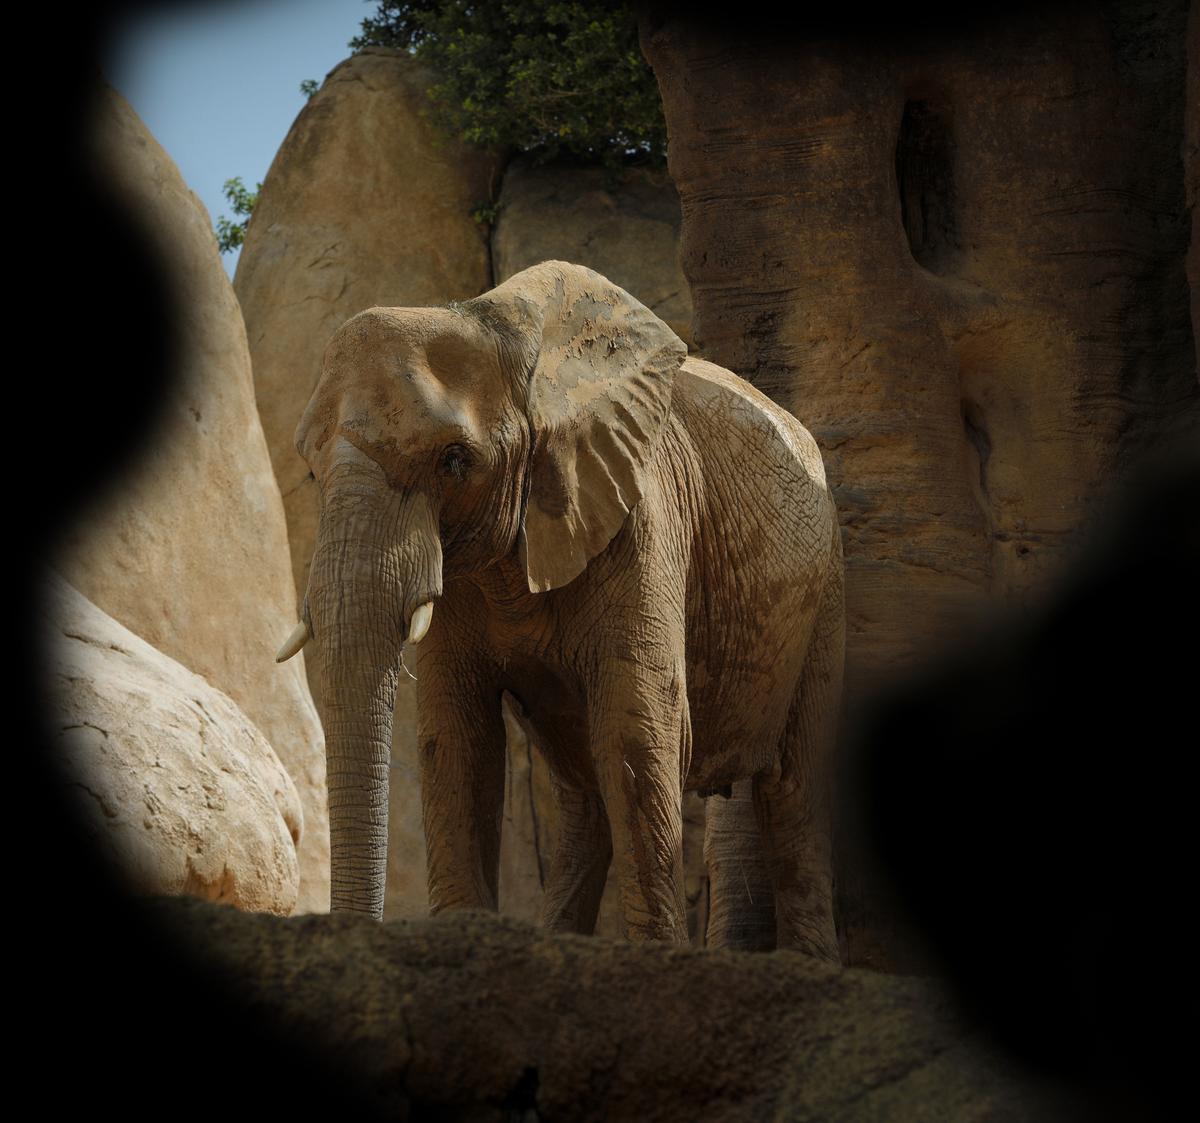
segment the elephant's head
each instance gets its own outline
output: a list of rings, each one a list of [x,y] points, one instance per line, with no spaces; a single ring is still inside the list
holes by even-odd
[[[517,552],[533,593],[566,585],[610,542],[641,495],[643,474],[669,409],[672,380],[687,348],[666,325],[628,294],[591,270],[558,261],[531,267],[475,300],[445,308],[371,308],[343,324],[327,346],[322,376],[297,430],[296,446],[320,485],[321,520],[300,624],[279,655],[286,658],[315,636],[326,668],[325,706],[332,863],[332,907],[381,915],[387,850],[387,785],[392,711],[402,648],[439,626],[435,607],[446,581],[473,573]]]

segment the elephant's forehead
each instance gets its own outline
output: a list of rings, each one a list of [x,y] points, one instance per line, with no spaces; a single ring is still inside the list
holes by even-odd
[[[313,435],[314,452],[318,454],[339,434],[368,454],[401,459],[420,458],[432,448],[454,441],[479,438],[486,430],[471,402],[459,395],[448,394],[435,379],[418,376],[385,385],[372,379],[358,382],[326,397],[323,410],[323,423]]]
[[[350,319],[334,336],[326,352],[325,372],[330,381],[341,387],[373,387],[380,396],[402,394],[406,382],[418,388],[409,405],[418,405],[418,399],[440,393],[457,394],[483,400],[494,396],[491,385],[501,374],[497,341],[473,319],[446,309],[371,308]],[[427,388],[430,379],[442,387],[438,392]]]
[[[347,320],[334,334],[330,344],[345,348],[383,346],[420,346],[443,334],[466,334],[473,329],[473,324],[460,314],[444,308],[377,307],[366,309]]]
[[[418,446],[445,430],[458,430],[468,434],[479,426],[479,410],[473,399],[453,391],[437,378],[419,369],[411,369],[397,377],[385,374],[370,378],[348,389],[340,397],[338,414],[341,423],[375,439],[401,446]]]

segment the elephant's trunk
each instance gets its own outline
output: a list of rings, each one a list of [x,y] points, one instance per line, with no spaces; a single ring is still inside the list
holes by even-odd
[[[388,788],[393,710],[404,638],[418,609],[441,594],[441,553],[435,512],[425,498],[358,485],[327,493],[310,575],[308,608],[324,671],[322,716],[325,728],[331,853],[331,908],[335,911],[356,911],[382,920],[388,846]]]

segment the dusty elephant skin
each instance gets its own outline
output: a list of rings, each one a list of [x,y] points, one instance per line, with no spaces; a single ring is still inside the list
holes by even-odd
[[[356,1118],[523,1121],[550,1120],[726,1121],[941,1120],[956,1123],[1082,1118],[1077,1104],[1057,1100],[985,1049],[979,1037],[956,1019],[946,998],[929,982],[834,968],[788,951],[764,955],[624,944],[619,941],[542,933],[512,918],[469,912],[376,925],[362,916],[257,917],[182,900],[155,902],[148,928],[211,972],[231,1001],[221,1021],[253,1030],[262,1045],[275,1033],[296,1074],[279,1089],[313,1103],[320,1095],[345,1097]]]
[[[683,790],[730,795],[710,800],[705,849],[714,886],[708,943],[753,948],[790,945],[835,960],[827,827],[827,746],[840,689],[843,638],[840,536],[819,453],[801,424],[728,371],[692,358],[667,326],[627,293],[585,267],[547,261],[468,303],[437,309],[370,309],[345,323],[328,345],[322,379],[297,430],[297,444],[322,490],[322,513],[301,628],[283,655],[314,634],[324,659],[334,907],[382,915],[390,723],[402,649],[417,680],[431,908],[495,908],[505,737],[500,703],[506,698],[552,769],[562,824],[547,883],[543,919],[551,929],[591,932],[611,859],[619,882],[625,934],[632,939],[686,940],[681,861]]]

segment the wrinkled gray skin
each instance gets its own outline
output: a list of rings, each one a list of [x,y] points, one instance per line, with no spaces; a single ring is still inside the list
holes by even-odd
[[[304,612],[325,666],[333,908],[382,916],[386,857],[390,726],[403,642],[419,605],[434,604],[429,634],[403,653],[416,678],[431,909],[496,908],[505,744],[501,705],[505,693],[550,767],[561,812],[560,842],[548,878],[543,919],[551,929],[592,932],[610,861],[616,865],[625,932],[631,940],[687,940],[681,859],[683,790],[709,792],[705,849],[713,887],[709,943],[747,948],[791,946],[836,960],[829,863],[827,751],[841,684],[843,625],[841,549],[836,517],[816,445],[803,426],[735,375],[698,359],[648,309],[595,272],[558,261],[525,270],[480,298],[450,308],[368,309],[341,327],[327,347],[322,378],[298,428],[297,446],[319,482],[323,509]]]

